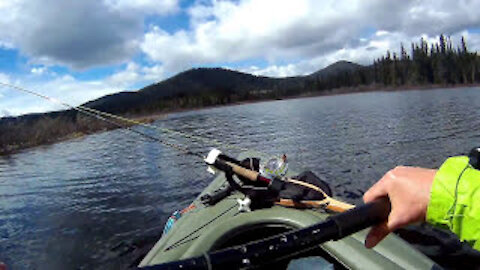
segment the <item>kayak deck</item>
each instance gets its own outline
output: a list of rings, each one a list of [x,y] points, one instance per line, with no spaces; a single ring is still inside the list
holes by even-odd
[[[246,197],[238,192],[234,192],[213,206],[204,206],[200,200],[200,196],[211,193],[228,184],[223,174],[219,174],[199,196],[192,202],[193,208],[187,212],[175,223],[170,231],[159,240],[141,262],[139,266],[153,265],[187,258],[200,255],[204,253],[260,239],[277,234],[283,233],[289,230],[303,228],[324,220],[331,214],[319,209],[295,209],[278,206],[246,212],[240,212],[237,200]],[[366,229],[337,241],[332,241],[319,245],[319,254],[332,260],[348,269],[432,269],[436,264],[400,238],[392,234],[373,249],[366,249],[363,244],[366,234]],[[264,158],[257,153],[245,152],[238,159],[254,156]],[[289,172],[290,177],[296,173]]]

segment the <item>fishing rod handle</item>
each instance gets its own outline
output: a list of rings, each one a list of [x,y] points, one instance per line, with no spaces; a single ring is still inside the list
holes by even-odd
[[[333,240],[338,240],[356,232],[377,224],[381,223],[387,220],[391,210],[391,206],[390,201],[387,197],[383,197],[374,201],[354,208],[348,211],[327,218],[334,221],[338,228],[338,234]]]
[[[227,173],[233,173],[240,176],[244,177],[252,181],[256,181],[259,176],[259,173],[255,171],[249,170],[241,166],[240,165],[240,161],[226,155],[222,154],[222,152],[217,149],[212,149],[204,160],[207,164]]]
[[[252,181],[257,181],[257,179],[259,175],[259,173],[255,171],[247,169],[231,162],[226,161],[225,163],[231,167],[233,172],[237,175],[243,176],[244,177]]]
[[[252,181],[257,181],[259,174],[258,172],[242,167],[240,161],[236,159],[221,153],[217,156],[216,160],[216,164],[218,162],[223,163],[231,168],[231,169],[235,174],[246,178]]]
[[[239,165],[239,162],[222,154],[217,157],[216,156],[212,163],[212,160],[207,160],[208,158],[205,160],[207,164],[212,165],[216,168],[226,173],[233,173],[240,176],[244,177],[252,181],[256,181],[259,177],[259,173],[255,171],[249,170]]]
[[[209,156],[205,160],[207,164],[212,165],[218,169],[227,173],[230,172],[236,174],[237,176],[241,176],[251,181],[257,181],[264,182],[270,184],[271,180],[267,178],[262,176],[259,172],[245,168],[240,165],[240,161],[228,156],[223,154],[219,151],[215,149],[210,152]],[[213,155],[210,157],[211,153]]]

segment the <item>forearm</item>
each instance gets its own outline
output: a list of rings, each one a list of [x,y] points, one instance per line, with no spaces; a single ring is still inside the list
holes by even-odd
[[[468,164],[468,157],[459,157],[449,158],[441,167],[435,176],[431,190],[430,200],[427,211],[426,220],[431,224],[449,229],[457,235],[461,241],[466,241],[475,249],[480,250],[480,171],[476,170]]]

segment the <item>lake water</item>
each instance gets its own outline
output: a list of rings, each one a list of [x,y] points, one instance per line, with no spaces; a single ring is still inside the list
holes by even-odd
[[[73,140],[27,150],[0,159],[0,259],[13,269],[112,269],[125,268],[132,264],[159,239],[164,223],[172,211],[186,207],[211,180],[203,162],[124,130],[113,130]],[[387,171],[397,165],[412,165],[436,168],[449,156],[467,153],[472,147],[480,145],[480,88],[366,93],[266,102],[170,114],[166,119],[155,121],[155,125],[209,138],[208,142],[200,141],[195,142],[158,131],[136,127],[141,131],[188,147],[193,151],[206,153],[214,145],[232,155],[236,155],[241,151],[231,146],[252,149],[272,155],[287,154],[291,167],[298,171],[308,169],[327,178],[337,196],[354,203],[360,202],[362,194]],[[216,146],[212,139],[223,142],[229,146]]]

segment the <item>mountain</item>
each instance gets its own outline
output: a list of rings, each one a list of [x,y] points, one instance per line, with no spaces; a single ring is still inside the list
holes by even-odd
[[[105,96],[93,101],[87,102],[84,106],[114,113],[121,113],[133,111],[138,111],[142,108],[148,111],[156,110],[168,99],[204,95],[229,97],[234,96],[242,96],[246,99],[255,99],[255,95],[247,97],[251,93],[267,93],[278,92],[278,95],[292,95],[299,94],[301,90],[305,87],[306,82],[313,77],[325,78],[347,72],[351,73],[363,66],[345,61],[340,61],[310,75],[284,78],[272,78],[263,76],[259,76],[221,68],[201,68],[191,69],[178,74],[166,80],[148,86],[135,92],[122,92]]]
[[[259,76],[232,70],[220,68],[196,68],[185,71],[163,81],[149,85],[137,91],[126,91],[108,95],[88,102],[82,105],[100,110],[115,113],[142,112],[142,108],[147,108],[149,112],[160,108],[154,106],[172,99],[200,96],[204,98],[210,95],[217,96],[230,96],[230,102],[245,99],[268,98],[275,94],[274,98],[284,96],[300,94],[312,79],[317,78],[321,80],[327,80],[332,77],[350,75],[364,67],[358,64],[346,61],[339,61],[309,75],[303,76],[280,78],[274,78],[263,76]],[[37,113],[15,117],[8,117],[0,118],[0,124],[14,122],[20,118],[29,122],[35,121],[45,116],[57,117],[66,114],[72,117],[71,109],[63,112]]]
[[[89,102],[83,105],[100,110],[106,110],[112,112],[125,112],[130,111],[142,106],[149,107],[163,99],[175,97],[181,97],[204,94],[208,92],[222,94],[243,93],[258,89],[272,88],[275,83],[276,79],[252,75],[236,71],[219,68],[196,68],[178,74],[166,80],[148,86],[135,92],[123,92],[102,97],[96,100]]]
[[[336,76],[342,73],[352,73],[364,67],[364,66],[352,62],[346,61],[339,61],[330,65],[325,68],[315,72],[309,75],[309,77],[315,77],[326,78],[332,76]]]

